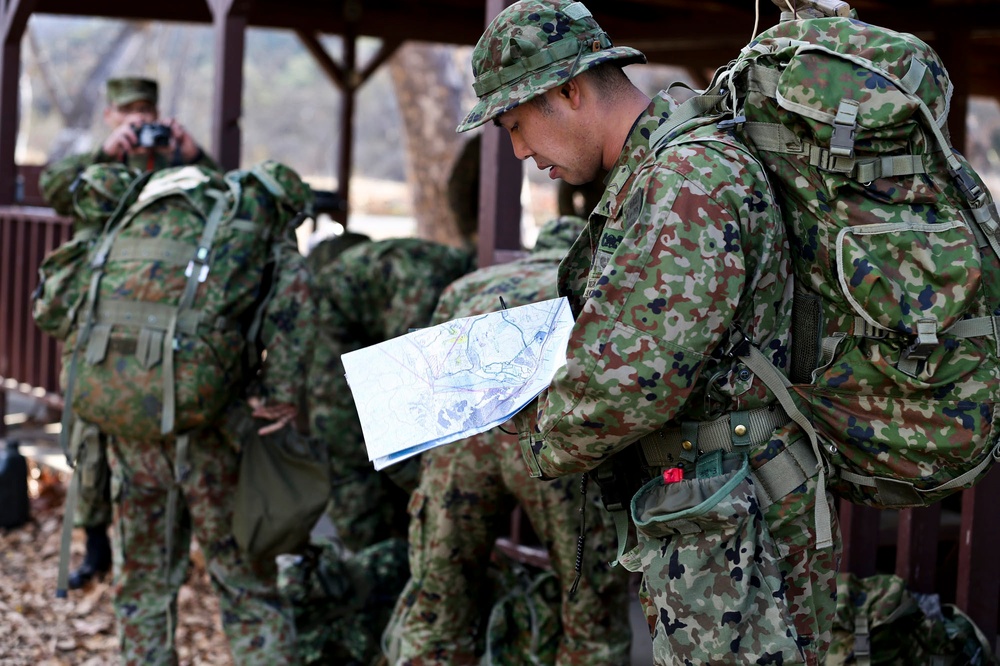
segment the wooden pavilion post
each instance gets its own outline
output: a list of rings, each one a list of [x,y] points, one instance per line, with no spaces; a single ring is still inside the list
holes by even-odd
[[[478,266],[483,267],[508,260],[521,250],[520,230],[522,213],[520,199],[523,171],[521,162],[514,155],[511,143],[504,130],[487,123],[482,130],[478,240]],[[512,0],[486,0],[486,25],[505,8],[511,4]]]
[[[21,67],[20,48],[28,18],[37,2],[33,0],[7,0],[0,3],[0,35],[2,35],[2,51],[0,51],[0,205],[10,205],[15,203],[17,187],[17,169],[15,161],[15,153],[19,121],[19,82]]]
[[[215,56],[216,60],[213,108],[212,138],[213,156],[224,170],[239,169],[241,153],[241,134],[240,121],[242,110],[243,66],[245,47],[245,32],[248,24],[247,9],[248,2],[236,0],[209,0],[209,7],[212,13],[215,36]]]

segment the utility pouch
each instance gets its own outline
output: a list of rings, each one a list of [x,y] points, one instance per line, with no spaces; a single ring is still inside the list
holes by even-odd
[[[755,496],[749,465],[744,454],[730,453],[721,458],[721,474],[666,482],[660,476],[638,490],[631,504],[632,517],[637,530],[638,545],[619,560],[630,572],[642,571],[650,603],[661,609],[654,636],[654,657],[658,663],[738,663],[753,655],[774,663],[795,664],[804,663],[784,598],[781,574],[777,566],[778,555]]]

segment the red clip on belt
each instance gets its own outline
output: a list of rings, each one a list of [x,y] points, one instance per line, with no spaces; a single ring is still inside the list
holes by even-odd
[[[681,468],[668,468],[663,471],[663,482],[666,484],[682,481],[684,477],[684,470]]]

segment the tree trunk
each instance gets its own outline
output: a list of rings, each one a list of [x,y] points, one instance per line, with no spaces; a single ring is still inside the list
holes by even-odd
[[[418,236],[450,245],[463,245],[454,214],[447,199],[448,180],[465,138],[454,131],[460,120],[463,82],[456,67],[452,49],[445,46],[412,42],[403,45],[390,61],[390,69],[405,130],[408,181],[411,187]]]

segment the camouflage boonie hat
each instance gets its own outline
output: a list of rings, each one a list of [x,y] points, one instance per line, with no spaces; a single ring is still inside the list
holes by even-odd
[[[470,130],[604,62],[621,59],[623,65],[647,60],[642,53],[630,47],[615,47],[610,38],[599,26],[587,8],[580,2],[529,0],[515,3],[497,15],[481,37],[472,54],[472,64],[475,81],[473,86],[479,101],[458,128],[458,133]]]
[[[545,223],[540,230],[532,251],[537,252],[552,250],[560,250],[567,251],[585,229],[587,224],[586,220],[576,216],[564,215],[552,219]]]
[[[123,106],[139,100],[145,100],[156,106],[158,102],[158,83],[151,79],[139,77],[123,77],[110,79],[106,83],[108,105]]]

